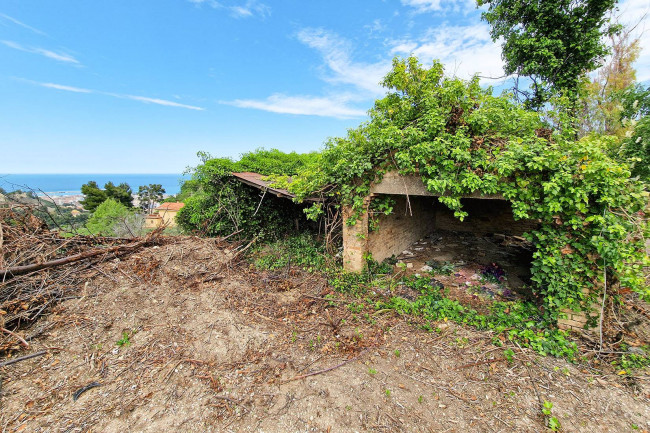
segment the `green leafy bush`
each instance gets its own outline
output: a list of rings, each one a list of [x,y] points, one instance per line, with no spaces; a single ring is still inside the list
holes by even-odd
[[[87,229],[93,234],[97,234],[107,236],[114,236],[118,235],[114,227],[126,220],[126,218],[133,214],[125,205],[111,198],[108,198],[96,208],[86,225]]]
[[[213,236],[225,236],[242,229],[241,237],[257,236],[273,239],[295,229],[296,221],[305,218],[299,206],[293,206],[285,199],[268,194],[262,199],[263,192],[232,178],[231,172],[253,171],[264,175],[295,175],[299,169],[314,158],[315,154],[284,153],[277,150],[259,150],[243,154],[240,160],[236,161],[226,158],[211,158],[205,154],[200,154],[204,161],[192,170],[192,178],[183,185],[182,191],[185,197],[185,205],[177,215],[177,222],[185,230]]]
[[[326,266],[326,256],[324,246],[310,235],[304,233],[299,235],[289,237],[265,244],[255,249],[251,255],[252,260],[256,267],[260,269],[276,270],[284,268],[288,266],[295,266],[310,270],[323,270]]]

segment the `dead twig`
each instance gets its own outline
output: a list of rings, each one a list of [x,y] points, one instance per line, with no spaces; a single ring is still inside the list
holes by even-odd
[[[490,359],[482,361],[466,364],[458,367],[454,370],[458,370],[472,367],[480,365],[494,363],[503,361],[507,361],[507,359],[505,358],[493,358],[495,359]]]
[[[4,269],[0,269],[0,274],[4,275],[15,276],[45,269],[59,266],[98,256],[103,254],[107,254],[135,249],[142,246],[150,241],[150,236],[147,239],[127,245],[121,245],[105,248],[96,249],[66,257],[41,263],[36,263],[28,265],[17,266]]]
[[[7,361],[0,362],[0,368],[3,367],[16,363],[33,358],[42,356],[48,353],[48,351],[44,350],[45,351],[40,351],[35,353],[12,359]]]
[[[368,350],[365,349],[355,357],[349,359],[341,363],[329,368],[309,373],[301,375],[282,381],[281,383],[286,383],[297,380],[325,373],[341,367],[360,358]]]
[[[4,332],[18,339],[23,346],[28,349],[30,347],[26,340],[24,339],[19,335],[5,328],[1,327],[0,326],[0,331]]]

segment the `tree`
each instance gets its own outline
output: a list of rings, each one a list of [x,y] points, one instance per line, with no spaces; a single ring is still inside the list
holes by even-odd
[[[80,202],[86,210],[93,212],[100,205],[105,201],[108,197],[105,191],[99,188],[99,187],[95,181],[90,181],[86,184],[82,185],[81,190],[82,193],[85,197]]]
[[[650,184],[650,85],[645,88],[638,84],[627,89],[623,94],[622,100],[623,104],[622,116],[624,124],[629,124],[634,128],[628,134],[624,140],[621,150],[621,156],[625,157],[630,165],[633,176],[639,176],[645,183]]]
[[[635,27],[625,28],[621,27],[620,31],[610,35],[609,42],[611,54],[606,63],[599,69],[591,82],[587,84],[582,91],[579,103],[581,111],[578,116],[581,123],[580,128],[580,135],[584,136],[592,132],[615,135],[622,138],[630,129],[630,125],[623,122],[624,115],[623,111],[625,91],[635,84],[636,78],[636,71],[633,65],[637,59],[640,51],[639,39],[631,36]]]
[[[615,0],[478,0],[479,6],[488,5],[489,9],[481,15],[491,26],[490,32],[493,40],[503,39],[502,56],[505,63],[505,74],[529,77],[532,81],[530,93],[516,88],[517,98],[523,96],[528,106],[537,109],[542,108],[554,94],[565,93],[574,106],[578,98],[578,93],[587,73],[596,69],[600,61],[609,51],[602,37],[611,34],[618,29],[609,25],[608,13],[617,4]]]
[[[130,186],[126,183],[120,183],[117,187],[111,182],[105,183],[105,190],[107,197],[112,198],[129,208],[133,207],[133,201],[132,190]]]
[[[165,190],[161,184],[150,184],[143,186],[139,186],[138,192],[138,196],[140,203],[140,207],[145,211],[150,214],[153,210],[156,204],[162,201]]]
[[[126,183],[122,183],[116,186],[110,181],[105,184],[103,190],[99,188],[98,184],[94,181],[90,181],[86,184],[82,185],[81,190],[85,197],[80,202],[87,211],[93,211],[108,198],[112,198],[121,203],[128,208],[133,207],[133,200],[131,187]]]
[[[126,219],[131,213],[125,205],[111,198],[108,198],[96,208],[93,214],[89,219],[86,225],[89,230],[94,234],[109,236],[115,236],[116,234],[114,227],[126,220]]]

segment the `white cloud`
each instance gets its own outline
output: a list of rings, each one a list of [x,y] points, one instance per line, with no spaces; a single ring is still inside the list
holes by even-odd
[[[344,96],[325,97],[303,96],[291,96],[280,94],[274,94],[264,100],[238,100],[223,102],[222,103],[242,108],[250,108],[272,112],[285,114],[306,115],[341,118],[347,118],[362,117],[366,115],[366,111],[348,106],[351,98]]]
[[[355,107],[355,103],[366,103],[374,98],[380,97],[386,92],[379,83],[392,66],[388,57],[374,63],[357,62],[353,58],[353,50],[350,43],[336,34],[322,29],[307,28],[300,31],[297,35],[298,40],[319,53],[323,61],[323,80],[333,85],[328,91],[335,96],[294,96],[283,94],[275,94],[263,100],[250,99],[221,102],[239,107],[258,109],[278,113],[282,113],[325,116],[343,118],[364,116],[364,111]],[[481,23],[474,26],[451,26],[447,25],[427,30],[420,38],[411,38],[387,42],[391,55],[407,56],[411,54],[416,55],[424,65],[430,64],[433,59],[440,59],[446,66],[447,73],[467,79],[478,73],[483,76],[501,77],[503,73],[500,46],[492,42],[487,24]]]
[[[415,13],[423,13],[447,11],[452,10],[456,12],[463,11],[468,12],[476,8],[476,4],[475,0],[401,0],[401,3],[405,6],[413,7]]]
[[[183,104],[167,100],[162,99],[139,96],[131,95],[120,95],[116,94],[112,96],[134,100],[146,103],[150,103],[165,106],[189,109],[192,110],[203,111],[205,108]]]
[[[414,7],[418,13],[421,13],[442,10],[441,0],[402,0],[401,3],[406,6]]]
[[[0,21],[3,20],[9,21],[19,26],[27,29],[35,33],[46,36],[46,33],[45,33],[40,30],[30,26],[14,18],[4,14],[0,13]]]
[[[58,53],[48,50],[39,48],[35,48],[33,52],[58,61],[66,62],[75,64],[79,64],[81,63],[72,56],[66,54]]]
[[[228,10],[233,18],[247,18],[255,16],[262,18],[267,18],[271,13],[271,8],[265,4],[257,0],[248,0],[245,2],[241,2],[237,4],[226,4],[225,2],[214,0],[188,0],[189,2],[198,6],[207,5],[215,9],[221,9]]]
[[[430,29],[420,38],[393,41],[391,53],[404,56],[412,54],[418,57],[422,63],[426,64],[438,58],[445,66],[447,75],[455,75],[464,79],[470,78],[477,73],[483,77],[501,77],[503,73],[503,65],[500,44],[492,42],[487,24],[481,23],[471,26],[453,26],[445,25]]]
[[[367,92],[372,96],[378,96],[384,93],[379,83],[389,70],[391,65],[389,61],[383,61],[371,64],[352,61],[351,56],[352,49],[349,43],[335,34],[321,29],[306,28],[300,31],[297,35],[299,40],[320,53],[329,72],[324,78],[326,81],[337,84],[347,84],[352,85]]]
[[[80,88],[71,86],[63,85],[52,83],[35,83],[43,87],[51,88],[61,90],[79,93],[93,93],[93,91],[88,89]]]
[[[76,65],[80,65],[79,61],[71,55],[67,54],[36,47],[28,47],[12,41],[2,40],[1,43],[8,47],[25,52],[41,55],[48,58],[59,61]]]
[[[110,96],[116,98],[133,100],[145,103],[194,110],[201,111],[205,108],[180,103],[163,99],[142,96],[123,94],[119,94],[94,90],[60,84],[45,82],[39,82],[20,78],[16,78],[17,80],[26,82],[43,87],[76,93],[95,94]]]
[[[232,101],[223,101],[222,103],[239,107],[257,109],[276,113],[319,116],[339,118],[351,118],[362,117],[366,116],[366,111],[352,106],[354,102],[365,102],[375,97],[381,96],[385,93],[379,83],[390,68],[390,61],[383,61],[371,64],[352,61],[352,48],[349,42],[335,34],[321,29],[306,28],[297,33],[297,39],[309,47],[319,52],[324,62],[324,68],[323,80],[336,86],[337,93],[331,92],[330,96],[299,95],[295,96],[277,93],[261,100],[251,99],[239,99]],[[376,21],[373,25],[381,25]]]
[[[267,18],[271,13],[270,7],[262,3],[255,0],[249,0],[243,5],[238,5],[229,7],[230,12],[231,10],[231,15],[237,18],[245,18],[250,17],[256,15],[262,18]]]
[[[382,23],[381,19],[375,19],[370,25],[366,25],[365,24],[364,29],[368,30],[368,31],[371,36],[375,33],[379,33],[383,32],[386,28],[386,26]]]

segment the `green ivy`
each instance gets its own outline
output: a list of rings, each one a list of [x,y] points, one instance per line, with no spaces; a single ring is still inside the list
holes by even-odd
[[[364,202],[372,183],[380,181],[387,170],[419,175],[428,189],[462,221],[467,215],[460,198],[471,193],[499,194],[510,201],[515,219],[540,220],[540,226],[526,235],[536,248],[532,263],[532,278],[548,319],[555,320],[562,308],[588,309],[605,277],[608,283],[619,283],[636,291],[645,299],[650,299],[650,289],[645,285],[642,270],[649,263],[644,247],[644,237],[649,236],[644,210],[649,200],[642,183],[631,179],[629,167],[610,158],[606,151],[611,145],[611,138],[594,135],[576,141],[572,120],[565,111],[547,114],[546,118],[515,103],[509,95],[493,96],[491,89],[482,89],[477,78],[469,81],[445,77],[439,61],[426,70],[412,57],[405,60],[396,59],[383,84],[390,92],[370,109],[370,120],[350,131],[346,137],[329,139],[323,152],[296,177],[290,187],[301,199],[318,194],[354,209],[350,225],[365,211]],[[391,208],[386,202],[370,210],[390,212]],[[316,218],[321,211],[319,206],[310,209],[309,217]],[[563,105],[559,99],[554,106]]]

